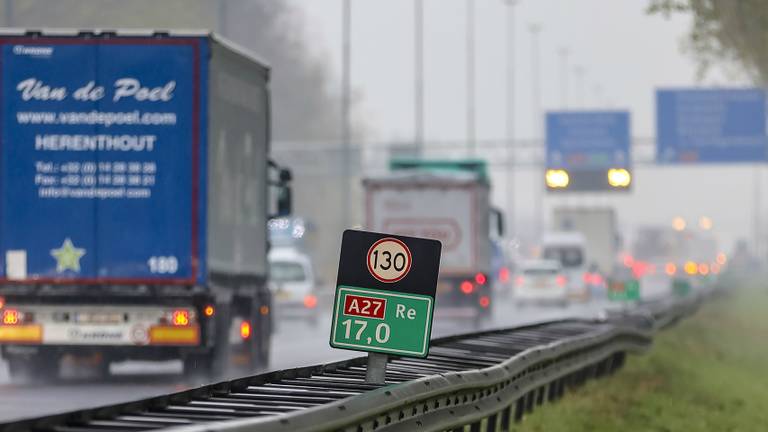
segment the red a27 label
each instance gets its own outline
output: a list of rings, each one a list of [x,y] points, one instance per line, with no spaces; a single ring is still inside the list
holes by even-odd
[[[386,299],[373,298],[347,294],[345,299],[344,310],[344,315],[358,316],[362,317],[380,319],[384,319],[386,307]]]

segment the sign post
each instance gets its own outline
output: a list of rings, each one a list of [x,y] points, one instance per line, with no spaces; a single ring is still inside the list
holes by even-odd
[[[367,382],[384,384],[387,355],[424,358],[428,355],[441,246],[439,241],[426,239],[352,230],[346,230],[343,235],[330,339],[330,345],[335,348],[369,352],[368,365],[366,376]]]

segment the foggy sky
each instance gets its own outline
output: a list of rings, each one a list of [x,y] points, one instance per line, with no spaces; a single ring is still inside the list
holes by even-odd
[[[748,86],[736,68],[717,68],[701,82],[697,81],[695,62],[681,50],[691,20],[681,15],[670,20],[645,14],[646,1],[586,0],[521,0],[515,10],[515,97],[514,136],[519,139],[539,138],[532,109],[531,42],[530,24],[540,23],[541,94],[544,110],[563,108],[561,91],[562,69],[558,49],[569,49],[567,109],[594,108],[628,109],[631,113],[632,135],[649,139],[655,136],[655,92],[656,87],[721,86]],[[722,167],[659,167],[644,165],[635,168],[633,193],[622,195],[583,194],[561,198],[545,198],[545,214],[548,220],[550,205],[613,205],[618,209],[620,223],[627,229],[646,223],[669,224],[674,216],[684,216],[692,226],[703,215],[712,217],[723,245],[752,234],[754,168],[750,165],[733,165]],[[352,82],[361,96],[361,111],[373,132],[365,136],[370,142],[407,141],[413,138],[413,3],[409,0],[352,1]],[[427,141],[461,141],[465,136],[465,0],[425,0],[425,132]],[[504,140],[505,30],[506,9],[501,0],[476,0],[476,132],[479,139]],[[330,59],[333,71],[338,75],[340,62],[341,0],[291,0],[304,14],[310,49]],[[533,184],[540,181],[538,170],[518,166],[514,191],[507,190],[503,170],[494,169],[494,201],[503,206],[513,194],[522,236],[532,223]],[[579,83],[574,67],[584,67],[584,84]]]

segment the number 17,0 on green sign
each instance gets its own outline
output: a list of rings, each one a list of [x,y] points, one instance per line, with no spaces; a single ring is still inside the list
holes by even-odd
[[[428,353],[428,337],[430,333],[433,299],[429,296],[401,293],[374,289],[339,286],[337,291],[330,345],[339,348],[408,356],[425,357]]]

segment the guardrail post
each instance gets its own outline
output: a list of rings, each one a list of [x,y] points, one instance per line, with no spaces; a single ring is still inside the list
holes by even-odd
[[[368,354],[366,373],[366,382],[372,384],[385,384],[387,361],[388,357],[386,354],[374,353],[372,352]]]

